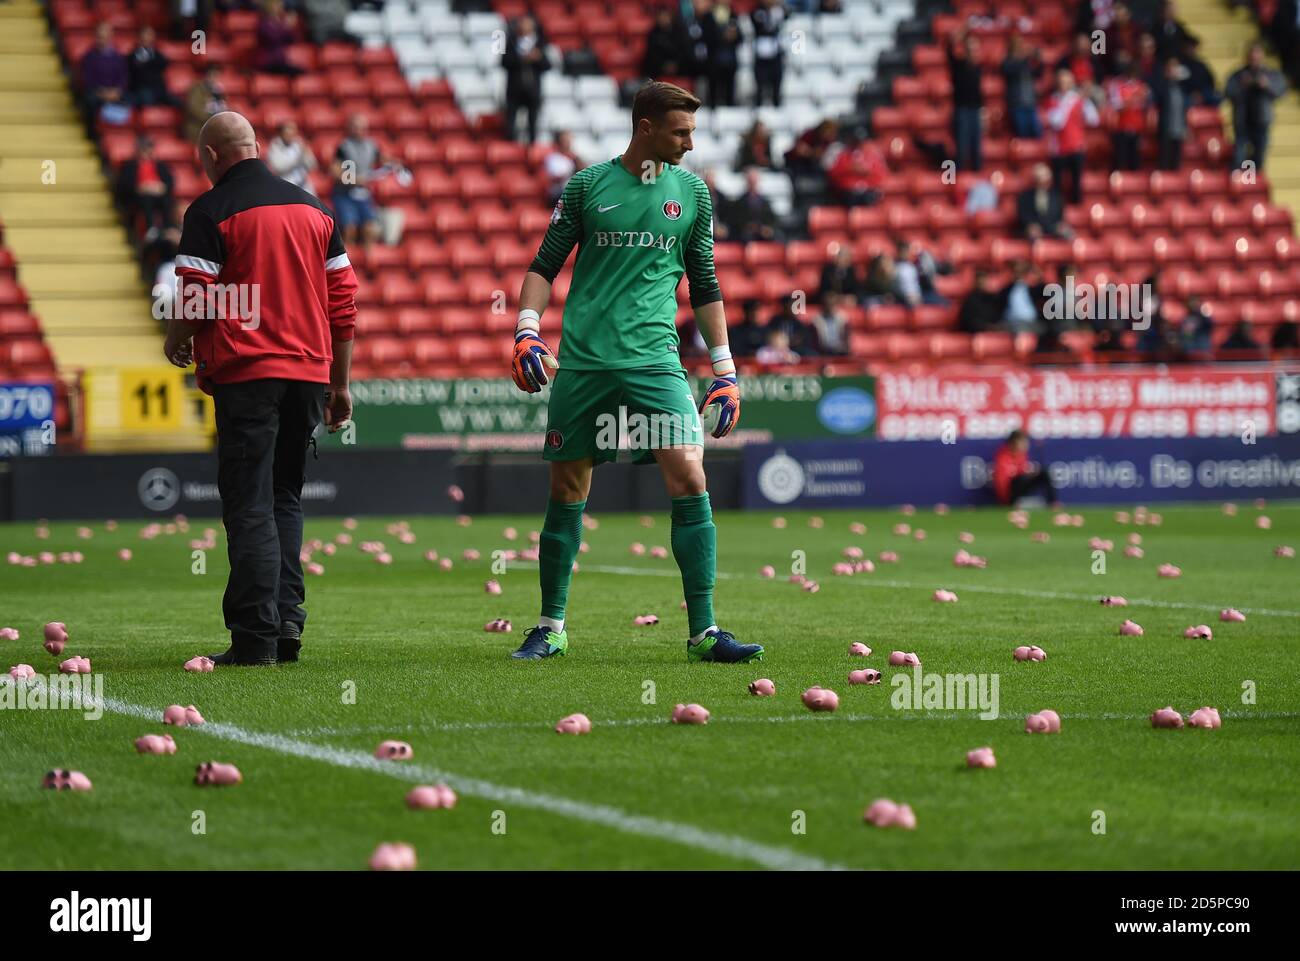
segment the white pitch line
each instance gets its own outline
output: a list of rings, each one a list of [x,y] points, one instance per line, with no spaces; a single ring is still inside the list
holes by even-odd
[[[991,594],[1050,599],[1089,601],[1096,604],[1101,596],[1096,594],[1077,594],[1061,592],[964,584],[950,584],[952,589]],[[581,566],[580,571],[626,575],[646,576],[681,577],[677,570],[655,570],[613,565]],[[872,587],[932,590],[936,584],[874,578],[868,574],[852,576],[851,582],[861,586]],[[1138,598],[1127,598],[1129,606],[1144,606],[1177,609],[1218,611],[1224,609],[1223,605],[1166,601]],[[1240,611],[1257,615],[1300,618],[1300,611],[1280,610],[1261,608],[1239,607]],[[762,579],[755,575],[717,572],[718,579]],[[534,562],[517,562],[531,567],[535,567]]]
[[[363,770],[415,783],[446,782],[460,793],[503,804],[532,808],[563,816],[760,865],[771,870],[845,870],[842,866],[814,857],[732,835],[722,834],[685,824],[629,813],[608,805],[589,803],[459,775],[426,766],[379,760],[363,750],[344,750],[273,734],[249,731],[232,724],[208,722],[194,730],[217,738],[350,769]],[[114,699],[105,699],[102,707],[114,713],[156,721],[161,719],[161,710]]]
[[[327,727],[307,728],[288,731],[284,735],[296,737],[319,736],[350,736],[370,734],[469,732],[473,731],[547,729],[554,727],[553,721],[528,721],[524,722],[454,722],[381,726],[376,725],[345,728]],[[930,711],[921,713],[901,712],[886,714],[854,714],[848,713],[763,716],[712,716],[709,723],[776,723],[799,722],[833,723],[905,720],[972,720],[978,718],[978,711]],[[1300,712],[1240,712],[1222,711],[1222,717],[1233,720],[1291,719],[1300,717]],[[1087,721],[1104,720],[1149,720],[1149,714],[1128,714],[1105,712],[1099,714],[1061,714],[1062,719]],[[598,720],[594,722],[594,728],[657,725],[671,724],[668,718],[642,718]],[[1022,713],[1002,711],[996,720],[1020,720]]]

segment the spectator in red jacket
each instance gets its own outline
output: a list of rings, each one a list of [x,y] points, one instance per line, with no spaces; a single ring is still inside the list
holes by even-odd
[[[853,132],[849,141],[836,155],[828,171],[828,178],[833,197],[844,206],[873,205],[879,201],[888,170],[883,152],[873,142],[866,138],[866,131],[860,128]]]
[[[1121,53],[1115,58],[1120,72],[1106,83],[1107,98],[1112,118],[1113,170],[1138,171],[1140,164],[1140,136],[1145,128],[1151,93],[1149,87],[1139,74],[1137,65],[1127,53]]]
[[[1000,503],[1013,505],[1021,498],[1033,493],[1040,493],[1053,508],[1059,506],[1058,496],[1048,473],[1028,460],[1029,439],[1023,430],[1018,429],[1011,432],[1007,440],[995,453],[992,480],[994,491]]]
[[[1048,145],[1056,186],[1071,204],[1081,203],[1082,179],[1086,146],[1086,128],[1098,126],[1099,115],[1095,105],[1077,89],[1074,75],[1070,70],[1062,69],[1057,71],[1057,88],[1046,105],[1046,127],[1048,131]],[[1071,183],[1070,190],[1066,190],[1064,181],[1068,173]]]

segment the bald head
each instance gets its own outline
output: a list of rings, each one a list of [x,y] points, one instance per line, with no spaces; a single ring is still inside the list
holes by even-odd
[[[241,114],[231,111],[225,111],[215,114],[207,120],[200,132],[198,142],[198,152],[206,174],[214,184],[232,166],[244,160],[257,157],[259,150],[253,126]]]

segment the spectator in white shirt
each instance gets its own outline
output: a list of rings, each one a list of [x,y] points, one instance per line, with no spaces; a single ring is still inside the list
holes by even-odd
[[[291,121],[285,121],[278,127],[276,135],[270,142],[266,158],[267,165],[274,174],[316,196],[310,181],[310,172],[316,169],[317,161],[309,144],[301,137],[295,124]]]
[[[543,161],[543,168],[547,178],[547,204],[552,206],[559,200],[568,181],[575,172],[587,166],[573,149],[571,132],[564,130],[556,132],[552,149],[546,155]]]

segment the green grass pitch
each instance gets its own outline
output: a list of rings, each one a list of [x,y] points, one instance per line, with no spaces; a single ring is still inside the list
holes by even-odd
[[[1300,541],[1300,505],[1268,504],[1273,530],[1257,529],[1254,506],[1228,518],[1218,506],[1164,507],[1161,527],[1119,525],[1111,508],[1084,510],[1084,527],[1053,527],[1049,511],[1031,511],[1031,530],[1048,530],[1050,543],[1034,543],[999,510],[833,512],[818,529],[799,511],[777,530],[769,513],[718,514],[720,625],[768,649],[761,665],[687,665],[680,583],[673,560],[630,556],[629,544],[670,545],[668,517],[600,516],[570,593],[568,657],[528,664],[507,658],[537,613],[536,565],[516,563],[493,575],[492,551],[524,547],[541,517],[408,518],[417,542],[404,545],[384,529],[394,518],[363,519],[320,577],[308,577],[310,615],[301,664],[187,675],[182,662],[226,647],[219,606],[227,568],[221,535],[202,575],[193,573],[189,539],[220,522],[194,519],[189,532],[142,541],[136,521],[80,539],[75,524],[52,524],[49,540],[37,540],[32,523],[0,526],[0,553],[83,550],[83,565],[0,566],[0,625],[19,628],[21,640],[0,642],[0,670],[24,661],[47,673],[58,663],[39,646],[45,621],[66,621],[72,638],[66,653],[90,656],[111,708],[93,722],[73,710],[0,711],[0,869],[360,869],[381,840],[414,844],[423,868],[791,868],[1296,869],[1300,855],[1300,560],[1274,557],[1274,546]],[[892,708],[890,650],[917,651],[926,672],[998,674],[1000,718],[982,721],[973,711]],[[1146,717],[1168,703],[1184,713],[1208,704],[1224,713],[1221,730],[1154,730]],[[452,811],[408,811],[402,800],[410,786],[443,778],[461,793]],[[880,796],[911,804],[919,822],[913,832],[864,825],[863,808]],[[845,546],[898,551],[901,561],[847,578],[830,575]],[[209,759],[237,763],[245,783],[227,789],[194,786],[194,765]],[[83,770],[95,784],[89,795],[40,790],[43,773],[54,767]],[[210,723],[196,729],[164,729],[160,712],[169,703],[196,704]],[[798,695],[813,684],[839,692],[837,714],[810,714]],[[137,756],[134,738],[170,730],[177,739],[176,756]],[[1026,735],[1023,716],[1046,707],[1064,716],[1060,735]],[[705,728],[667,723],[675,702],[701,702],[713,715]],[[987,570],[953,568],[961,530],[972,531]],[[390,736],[413,744],[412,763],[374,761],[374,746]],[[822,588],[810,594],[785,581],[797,550]],[[592,717],[590,736],[558,736],[553,724],[574,710]],[[342,530],[340,518],[309,518],[307,536],[329,540]],[[966,770],[965,751],[992,745],[996,769]],[[383,540],[394,561],[385,568],[357,548],[363,539]],[[1104,573],[1093,573],[1092,535],[1114,540]],[[1048,651],[1044,663],[1014,663],[1011,650],[1030,643]],[[849,670],[879,667],[881,686],[848,686]],[[776,697],[751,697],[746,684],[763,675],[776,681]],[[1203,622],[1215,629],[1213,641],[1184,639],[1183,628]],[[1128,533],[1143,535],[1144,559],[1122,556]],[[924,542],[891,533],[900,520],[928,531]],[[423,559],[431,547],[456,562],[449,573]],[[487,620],[511,619],[513,635],[484,633]],[[1118,636],[1126,616],[1143,625],[1145,637]],[[1246,623],[1220,623],[1226,605],[1246,611]],[[1129,597],[1125,610],[1098,605],[1107,593]],[[956,605],[930,601],[938,587],[958,592]],[[1157,578],[1160,562],[1179,564],[1182,578]],[[853,640],[874,649],[867,659],[848,656]],[[663,619],[654,627],[632,626],[646,612]],[[495,575],[503,594],[485,594],[484,582]]]

